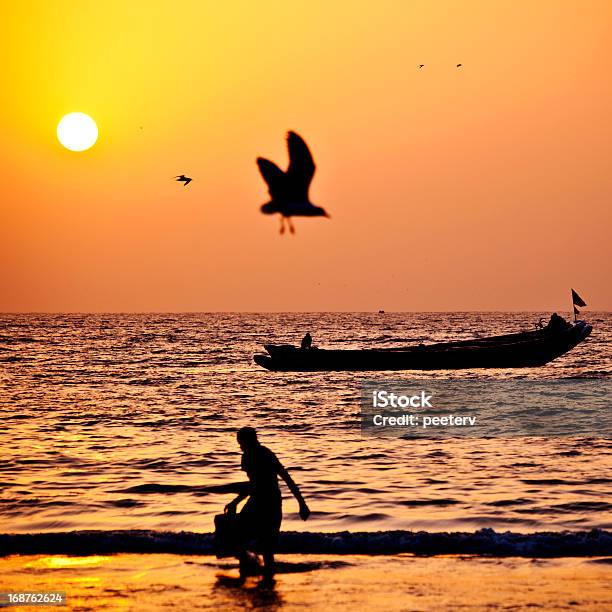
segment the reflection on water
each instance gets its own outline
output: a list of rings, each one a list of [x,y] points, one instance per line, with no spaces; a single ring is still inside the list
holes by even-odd
[[[248,579],[244,586],[236,583],[236,567],[219,569],[202,557],[167,555],[113,555],[109,563],[84,565],[68,572],[56,569],[32,570],[24,566],[33,562],[31,557],[14,556],[0,559],[0,591],[10,585],[10,590],[65,590],[70,609],[79,610],[196,610],[295,609],[334,610],[456,610],[458,606],[472,610],[513,609],[540,609],[547,610],[574,609],[599,611],[611,609],[610,581],[612,566],[603,559],[588,560],[571,558],[540,560],[515,558],[457,557],[369,556],[317,557],[319,564],[312,564],[312,558],[302,555],[292,556],[292,561],[310,567],[309,571],[280,573],[273,588],[261,586],[256,578]]]
[[[23,567],[27,569],[67,569],[83,567],[100,567],[104,562],[108,562],[112,559],[107,556],[94,555],[85,557],[73,557],[54,555],[56,556],[43,556],[27,562]]]
[[[215,583],[212,589],[212,596],[237,607],[243,610],[264,608],[264,609],[273,611],[278,609],[282,606],[284,602],[282,597],[274,585],[270,587],[263,586],[251,580],[245,583],[240,579],[234,576],[221,575],[217,574]]]
[[[363,381],[405,378],[610,378],[612,316],[598,313],[588,317],[595,329],[588,341],[557,361],[535,370],[383,373],[269,373],[252,364],[252,356],[265,341],[296,342],[310,329],[318,346],[387,346],[511,332],[527,326],[547,313],[391,314],[333,314],[53,315],[0,315],[0,408],[3,426],[0,436],[0,515],[4,532],[134,528],[211,531],[213,517],[229,499],[227,495],[210,494],[200,487],[243,480],[234,432],[246,423],[259,428],[263,443],[269,445],[292,471],[314,511],[308,531],[400,529],[468,529],[484,527],[518,530],[612,527],[610,441],[603,439],[539,439],[413,440],[361,438],[358,395]],[[284,529],[303,529],[294,500],[286,499]]]

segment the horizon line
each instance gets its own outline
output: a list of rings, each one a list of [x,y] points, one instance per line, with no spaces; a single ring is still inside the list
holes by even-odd
[[[345,314],[349,313],[356,314],[444,314],[451,313],[455,314],[472,313],[503,313],[507,314],[518,313],[530,314],[561,311],[572,313],[570,308],[566,309],[522,309],[500,310],[487,309],[477,310],[473,309],[461,310],[339,310],[178,310],[174,311],[168,310],[138,310],[130,311],[126,310],[108,311],[67,310],[63,311],[39,311],[35,310],[19,311],[0,311],[0,315],[108,315],[131,314]],[[588,310],[589,314],[601,313],[606,314],[611,313],[611,310]]]

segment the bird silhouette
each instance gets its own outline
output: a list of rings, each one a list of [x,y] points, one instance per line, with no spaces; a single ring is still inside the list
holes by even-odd
[[[422,69],[424,66],[424,64],[419,64],[418,67],[420,69]]]
[[[173,178],[175,178],[177,182],[183,182],[185,188],[193,179],[182,174],[182,175],[177,176]]]
[[[291,233],[296,233],[291,221],[291,217],[298,216],[311,217],[320,216],[329,218],[327,212],[321,207],[313,205],[309,200],[308,191],[316,168],[310,151],[304,140],[297,133],[290,131],[287,135],[287,143],[289,155],[289,165],[286,171],[281,170],[275,163],[261,157],[257,158],[257,165],[262,176],[267,185],[271,200],[261,206],[261,212],[265,214],[272,214],[279,213],[281,217],[281,224],[280,233],[284,234],[286,221]]]
[[[462,64],[457,64],[456,67],[458,68],[462,67]]]

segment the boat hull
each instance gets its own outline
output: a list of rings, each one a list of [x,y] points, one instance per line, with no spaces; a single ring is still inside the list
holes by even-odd
[[[268,355],[254,355],[254,362],[269,371],[371,371],[475,369],[482,368],[517,368],[541,366],[566,353],[586,338],[593,328],[585,322],[581,321],[566,329],[553,332],[547,329],[473,340],[391,349],[365,349],[361,350],[309,349],[305,350],[289,345],[265,345]]]

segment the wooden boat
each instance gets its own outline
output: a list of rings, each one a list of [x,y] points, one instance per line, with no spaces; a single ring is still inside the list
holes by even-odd
[[[352,371],[465,369],[480,368],[513,368],[541,366],[564,354],[588,337],[593,327],[582,320],[561,329],[553,329],[549,326],[537,330],[484,338],[395,348],[346,349],[301,349],[292,345],[263,345],[268,354],[258,354],[254,356],[254,362],[270,371]]]

